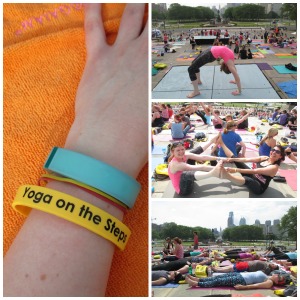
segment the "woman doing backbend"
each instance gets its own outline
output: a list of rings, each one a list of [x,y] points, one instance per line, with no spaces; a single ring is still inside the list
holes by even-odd
[[[212,46],[207,49],[199,54],[192,63],[188,70],[189,76],[191,81],[193,85],[193,89],[194,89],[191,93],[187,95],[188,98],[192,98],[200,94],[200,91],[198,85],[202,83],[200,77],[200,68],[206,64],[214,61],[219,58],[223,59],[220,70],[228,74],[232,73],[235,79],[229,82],[237,85],[238,89],[232,92],[233,95],[237,95],[241,94],[241,85],[240,78],[237,72],[234,62],[234,54],[232,50],[225,46]]]

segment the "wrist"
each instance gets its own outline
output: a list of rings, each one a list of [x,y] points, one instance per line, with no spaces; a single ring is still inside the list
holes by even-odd
[[[117,219],[122,220],[124,214],[122,210],[111,204],[106,202],[91,194],[84,190],[83,190],[76,186],[63,182],[55,181],[51,181],[47,183],[47,188],[49,188],[68,194],[72,196],[83,200],[90,204],[91,204],[103,210],[117,218]]]
[[[77,125],[73,125],[66,140],[64,148],[87,155],[104,162],[122,171],[135,179],[147,161],[148,142],[143,139],[137,139],[134,137],[128,137],[128,127],[124,126],[120,126],[118,134],[102,134],[98,132],[93,134],[89,134],[81,133]],[[97,140],[96,140],[91,136],[97,136]],[[118,142],[121,148],[120,150],[118,147]],[[99,143],[96,141],[104,141],[104,142]],[[131,131],[137,131],[137,129]]]

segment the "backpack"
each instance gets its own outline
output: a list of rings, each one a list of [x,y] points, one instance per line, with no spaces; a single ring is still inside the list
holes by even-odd
[[[206,138],[206,137],[205,133],[201,132],[197,132],[195,135],[195,138],[193,138],[197,141],[200,141]]]
[[[155,169],[153,174],[153,178],[156,180],[163,180],[169,178],[168,171],[168,164],[161,164],[157,165]]]
[[[192,149],[194,145],[194,143],[191,139],[187,139],[183,141],[183,142],[185,149]]]
[[[206,277],[208,276],[207,271],[207,266],[203,265],[197,265],[195,271],[195,275],[197,278],[201,278]]]

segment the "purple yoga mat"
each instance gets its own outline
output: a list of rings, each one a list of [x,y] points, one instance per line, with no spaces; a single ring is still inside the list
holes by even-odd
[[[261,70],[273,70],[273,68],[267,63],[256,63],[257,65],[260,69]]]

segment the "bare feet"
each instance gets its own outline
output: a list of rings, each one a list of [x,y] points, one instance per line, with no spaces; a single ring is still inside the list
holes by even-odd
[[[195,91],[191,92],[191,93],[187,95],[187,98],[192,98],[198,95],[200,95],[200,92],[196,92]]]
[[[221,170],[223,167],[223,161],[219,161],[216,166],[211,172],[211,176],[215,177],[220,178]]]
[[[187,284],[188,282],[189,286],[194,287],[198,286],[198,282],[197,282],[193,280],[188,276],[186,276],[185,280]]]
[[[237,91],[234,91],[233,90],[232,95],[237,96],[235,95],[240,95],[240,92],[236,90]]]

